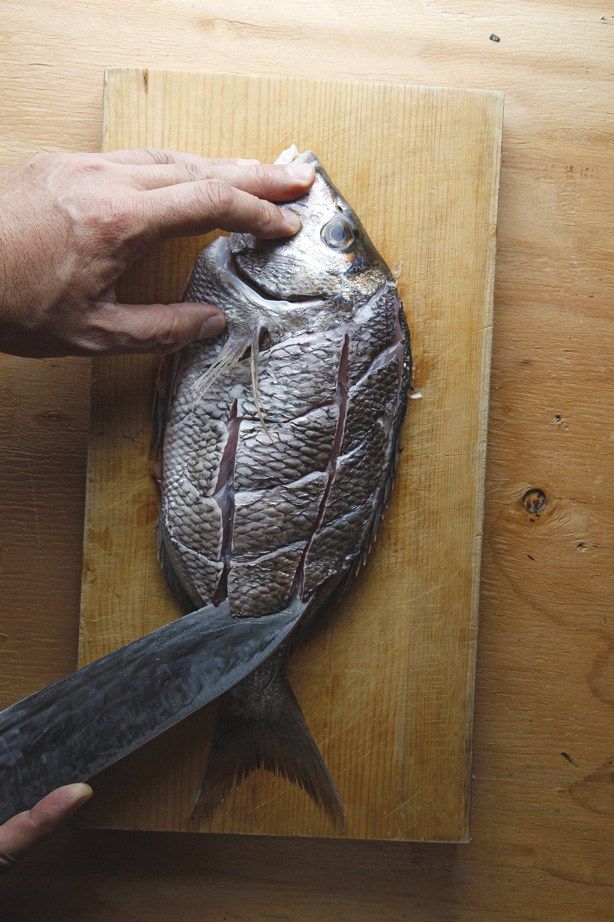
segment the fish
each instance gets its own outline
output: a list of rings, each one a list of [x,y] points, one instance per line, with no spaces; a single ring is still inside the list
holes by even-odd
[[[275,162],[312,164],[316,179],[306,195],[282,206],[297,213],[302,228],[290,239],[270,241],[243,232],[219,236],[198,255],[183,299],[216,304],[227,317],[227,330],[218,340],[195,342],[163,360],[156,397],[155,439],[161,500],[157,530],[159,559],[169,588],[186,613],[207,605],[227,604],[234,619],[253,618],[255,626],[298,601],[305,607],[297,625],[274,653],[221,698],[219,718],[190,814],[190,824],[196,829],[250,773],[261,768],[282,776],[302,788],[335,824],[345,822],[342,801],[287,678],[286,667],[290,655],[327,618],[367,558],[385,510],[399,462],[402,429],[412,377],[410,335],[395,276],[376,249],[357,215],[333,183],[315,153],[290,146]]]

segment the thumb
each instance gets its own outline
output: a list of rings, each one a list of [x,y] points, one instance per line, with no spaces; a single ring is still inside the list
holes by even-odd
[[[40,801],[32,808],[18,814],[0,826],[0,872],[7,870],[17,859],[35,843],[53,831],[69,818],[71,814],[91,797],[92,789],[88,784],[78,783],[58,788]]]
[[[196,340],[215,338],[226,328],[226,319],[223,313],[214,306],[197,302],[184,302],[172,304],[150,304],[140,305],[105,302],[96,306],[81,337],[81,344],[85,351],[107,353],[170,352],[180,348]]]

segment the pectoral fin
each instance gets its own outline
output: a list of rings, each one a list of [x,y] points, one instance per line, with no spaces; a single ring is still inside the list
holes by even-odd
[[[260,338],[264,328],[260,323],[256,323],[248,332],[235,335],[231,332],[228,340],[218,356],[205,372],[196,379],[193,388],[194,403],[205,398],[212,388],[221,377],[229,373],[249,354],[252,393],[256,414],[267,437],[272,441],[265,419],[262,403],[258,377],[258,360],[260,348]]]

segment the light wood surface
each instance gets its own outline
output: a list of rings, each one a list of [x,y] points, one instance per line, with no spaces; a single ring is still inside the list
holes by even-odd
[[[250,155],[269,161],[292,142],[314,149],[359,215],[389,265],[402,267],[399,285],[413,335],[417,400],[410,401],[399,480],[370,564],[324,630],[291,660],[290,679],[340,792],[348,819],[339,829],[296,787],[263,771],[252,775],[203,826],[203,831],[382,839],[462,841],[468,839],[471,734],[480,555],[502,100],[499,93],[373,84],[113,69],[106,76],[104,148],[159,146],[217,157]],[[95,363],[86,509],[80,660],[86,663],[177,616],[156,560],[153,520],[159,503],[148,465],[156,358],[112,358]],[[202,772],[216,711],[214,706],[116,766],[97,782],[98,795],[83,822],[111,828],[186,830],[191,799]],[[202,241],[181,241],[163,249],[129,275],[122,298],[138,302],[178,298]]]
[[[612,347],[607,323],[611,313],[610,205],[612,196],[612,9],[593,0],[491,0],[393,0],[389,4],[329,2],[198,3],[49,0],[44,9],[30,0],[2,0],[0,22],[0,162],[8,164],[43,147],[96,150],[100,145],[103,68],[112,65],[266,72],[492,88],[506,93],[495,294],[495,314],[474,740],[471,845],[451,846],[219,836],[70,831],[34,852],[0,888],[0,913],[13,921],[235,920],[328,920],[608,919],[612,903],[612,745],[611,490]],[[29,362],[3,358],[0,373],[0,488],[2,572],[0,583],[0,696],[6,704],[73,669],[77,632],[89,372],[87,362]],[[548,501],[539,518],[529,515],[520,499],[532,487],[543,489]]]

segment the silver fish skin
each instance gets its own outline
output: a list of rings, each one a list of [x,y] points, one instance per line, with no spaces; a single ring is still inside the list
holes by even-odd
[[[218,725],[192,811],[192,823],[197,826],[249,772],[261,767],[282,774],[302,787],[336,822],[343,819],[341,801],[285,676],[285,662],[294,645],[305,639],[341,594],[367,556],[386,505],[398,462],[401,430],[411,378],[410,338],[394,275],[381,258],[356,215],[328,177],[315,154],[290,148],[278,160],[312,163],[317,179],[306,196],[285,206],[301,217],[302,229],[289,240],[265,241],[243,233],[219,237],[199,254],[184,299],[214,303],[226,313],[229,331],[218,341],[192,344],[165,364],[157,404],[157,434],[161,455],[161,509],[158,526],[159,555],[170,589],[187,611],[227,599],[234,617],[266,616],[282,610],[297,597],[309,603],[299,628],[271,659],[223,697]]]

